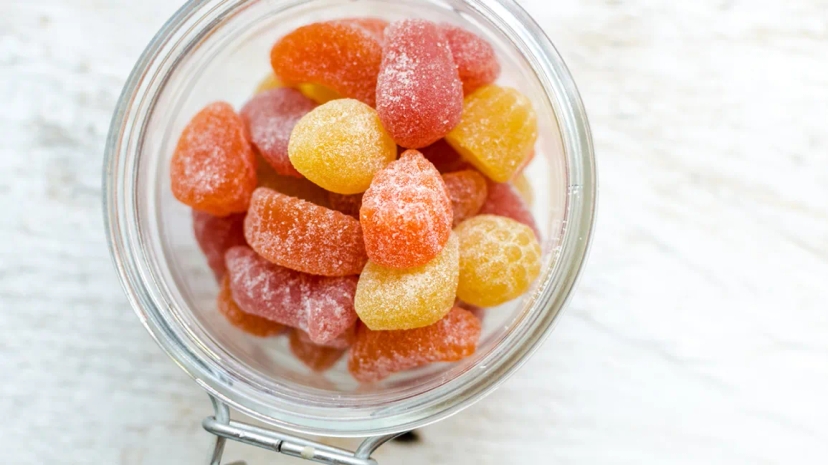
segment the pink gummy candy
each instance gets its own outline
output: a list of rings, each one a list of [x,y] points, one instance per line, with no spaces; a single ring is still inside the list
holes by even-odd
[[[246,244],[244,236],[243,224],[245,213],[233,214],[223,217],[219,217],[196,210],[192,210],[193,229],[196,240],[217,280],[220,280],[225,273],[226,269],[224,256],[226,251],[232,247]]]
[[[462,84],[446,38],[436,24],[423,20],[413,19],[393,22],[386,28],[382,62],[378,78],[376,95],[377,111],[383,125],[397,144],[407,148],[421,148],[433,143],[444,136],[459,123],[463,107],[463,95]]]
[[[541,235],[532,214],[517,191],[511,184],[505,183],[498,183],[488,180],[488,195],[486,200],[479,212],[480,215],[487,214],[497,215],[509,218],[528,226],[534,231],[539,242],[541,239]]]
[[[292,131],[299,119],[314,108],[316,104],[297,90],[290,88],[277,88],[262,92],[253,97],[242,109],[240,114],[244,122],[249,139],[263,157],[274,169],[279,174],[302,178],[303,177],[292,165],[288,156],[288,142]]]
[[[249,247],[237,246],[228,250],[225,257],[233,298],[241,309],[245,312],[305,331],[314,343],[322,345],[333,343],[346,332],[352,330],[357,318],[354,308],[354,298],[357,281],[357,276],[339,277],[326,277],[310,275],[273,264],[258,255]]]
[[[448,24],[442,24],[441,28],[447,40],[462,82],[464,94],[468,95],[478,88],[494,82],[500,74],[500,65],[490,44],[479,36],[465,29]]]

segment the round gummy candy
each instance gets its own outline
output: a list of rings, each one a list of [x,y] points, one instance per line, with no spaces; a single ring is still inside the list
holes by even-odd
[[[530,228],[509,218],[493,215],[478,215],[463,222],[455,230],[460,242],[460,274],[457,295],[461,300],[475,306],[486,307],[496,306],[513,299],[526,292],[540,271],[541,248],[534,234]]]
[[[196,114],[183,131],[171,160],[170,172],[172,193],[179,201],[195,209],[219,216],[246,211],[250,197],[256,185],[256,161],[254,153],[246,139],[242,120],[228,103],[218,102],[209,105]]]
[[[497,215],[510,218],[531,228],[540,242],[541,236],[533,215],[517,190],[513,185],[506,183],[497,183],[488,181],[488,195],[479,212],[481,214]]]
[[[459,152],[462,157],[492,180],[499,182],[508,182],[518,170],[529,155],[537,138],[537,118],[530,100],[514,89],[490,85],[480,88],[465,98],[462,120],[445,138]]]
[[[310,83],[322,85],[347,98],[355,98],[373,107],[375,101],[376,83],[382,57],[382,46],[375,33],[368,30],[363,26],[345,21],[332,21],[312,24],[300,27],[276,42],[271,51],[271,64],[276,75],[285,82],[292,85],[306,83]]]
[[[443,318],[432,325],[416,329],[393,331],[375,331],[363,326],[358,327],[356,340],[351,350],[348,362],[349,371],[359,382],[373,382],[378,381],[394,373],[436,362],[458,361],[473,354],[481,332],[481,322],[471,313],[460,308],[454,308]]]
[[[284,328],[282,325],[273,321],[243,312],[238,306],[232,297],[229,277],[225,276],[222,280],[219,294],[217,298],[217,307],[219,311],[228,321],[233,326],[249,334],[260,337],[266,337],[276,335],[282,332]]]
[[[295,270],[316,275],[331,276],[343,276],[359,274],[367,260],[360,225],[356,219],[339,212],[265,188],[258,188],[253,194],[244,226],[246,242],[264,258],[276,264]]]
[[[206,258],[209,266],[217,279],[221,279],[226,270],[224,255],[227,250],[232,247],[246,244],[243,226],[245,213],[233,214],[223,217],[218,217],[192,209],[192,218],[194,235],[199,246]]]
[[[304,116],[296,125],[291,135],[288,149],[291,164],[303,175],[326,190],[341,194],[355,194],[363,192],[368,188],[375,173],[396,158],[397,149],[396,145],[383,127],[375,110],[359,101],[351,99],[339,99],[327,103],[316,108]]]
[[[250,142],[254,145],[258,152],[274,169],[278,174],[299,177],[303,177],[291,164],[288,155],[288,142],[292,131],[299,119],[315,107],[315,103],[294,89],[286,88],[277,88],[262,92],[253,97],[242,109],[240,113],[245,125]]]
[[[433,143],[447,134],[460,120],[463,109],[463,96],[462,85],[445,36],[436,24],[424,20],[412,19],[393,22],[386,28],[382,62],[377,82],[376,97],[377,111],[384,126],[399,145],[408,148],[421,148]]]
[[[457,236],[452,234],[441,253],[425,265],[407,269],[399,269],[384,267],[372,261],[368,262],[359,278],[354,305],[359,318],[365,325],[374,330],[389,330],[417,328],[432,324],[444,316],[451,308],[455,299],[458,280],[459,253]]]
[[[344,348],[333,348],[319,345],[314,343],[307,334],[300,330],[296,329],[290,332],[289,341],[289,347],[294,356],[309,368],[314,371],[320,373],[326,371],[335,365],[338,360],[343,356],[346,351]]]
[[[455,226],[464,220],[477,214],[480,210],[487,198],[487,182],[484,176],[475,170],[466,170],[443,174],[442,177],[447,189],[452,204],[453,212],[453,225]]]
[[[363,194],[358,194],[346,195],[328,192],[328,200],[330,207],[335,210],[358,219],[359,219],[359,214],[363,198]]]
[[[463,28],[447,24],[441,24],[441,28],[446,38],[463,85],[464,94],[468,95],[480,87],[494,82],[500,74],[500,65],[490,44],[479,36]]]
[[[232,295],[239,307],[245,312],[307,332],[314,343],[321,344],[330,343],[352,328],[357,318],[353,305],[357,279],[355,276],[333,278],[309,275],[270,263],[245,246],[230,248],[225,256]]]
[[[360,222],[363,230],[366,251],[370,259],[378,265],[395,268],[408,268],[424,264],[440,253],[450,234],[452,221],[452,206],[444,183],[438,171],[417,150],[407,150],[401,157],[377,173],[369,189],[364,193],[360,215]]]

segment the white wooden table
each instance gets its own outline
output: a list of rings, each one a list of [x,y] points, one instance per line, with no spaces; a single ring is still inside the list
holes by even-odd
[[[667,0],[524,0],[525,7],[537,17],[572,68],[591,116],[599,161],[601,192],[598,227],[590,262],[578,293],[551,339],[524,369],[490,397],[465,412],[422,431],[422,443],[385,447],[378,457],[397,464],[683,464],[827,463],[828,459],[828,67],[828,1]],[[0,398],[0,456],[9,464],[95,463],[129,465],[202,464],[209,439],[198,424],[210,408],[202,391],[159,350],[142,328],[122,295],[106,248],[101,215],[100,169],[105,133],[118,93],[135,59],[178,2],[167,0],[6,0],[0,3]],[[253,449],[230,446],[226,458],[246,458],[253,465],[286,461]]]

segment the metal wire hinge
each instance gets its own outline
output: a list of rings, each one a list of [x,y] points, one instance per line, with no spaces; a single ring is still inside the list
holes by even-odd
[[[216,415],[205,418],[202,423],[203,428],[217,437],[211,455],[209,465],[220,465],[227,439],[315,462],[330,465],[377,465],[376,461],[369,456],[383,444],[399,435],[399,434],[372,437],[365,439],[355,451],[350,451],[289,434],[231,420],[228,406],[211,395],[210,398]],[[245,465],[244,461],[225,465]]]

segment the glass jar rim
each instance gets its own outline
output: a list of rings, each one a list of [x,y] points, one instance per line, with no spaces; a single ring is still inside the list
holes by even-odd
[[[389,434],[420,427],[459,412],[494,389],[520,367],[548,335],[571,294],[585,261],[592,232],[596,191],[594,159],[589,125],[577,88],[562,59],[542,30],[526,12],[512,0],[462,0],[466,5],[494,24],[507,37],[517,45],[531,66],[555,112],[566,158],[568,191],[565,212],[565,225],[556,264],[563,272],[549,274],[549,280],[541,284],[536,304],[550,311],[537,312],[535,320],[524,322],[501,341],[508,349],[485,363],[487,377],[466,370],[447,383],[436,387],[427,400],[413,398],[403,403],[394,422],[380,425],[372,419],[339,422],[327,425],[311,421],[301,415],[281,411],[276,415],[238,395],[239,385],[223,376],[222,367],[180,338],[161,315],[166,310],[152,297],[158,283],[141,252],[142,238],[137,226],[135,193],[141,134],[154,101],[151,81],[163,79],[162,63],[170,58],[175,45],[183,39],[188,28],[206,14],[228,14],[249,0],[190,0],[168,20],[141,55],[125,85],[114,112],[106,145],[104,165],[104,212],[110,250],[128,299],[145,327],[160,346],[205,390],[238,410],[267,423],[300,433],[351,436]],[[203,35],[188,38],[191,44]],[[175,67],[165,69],[169,74]]]

